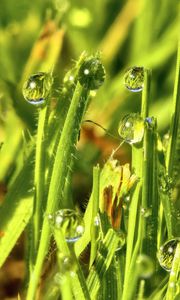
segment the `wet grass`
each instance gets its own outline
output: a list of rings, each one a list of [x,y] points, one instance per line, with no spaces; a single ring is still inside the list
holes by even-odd
[[[21,284],[14,292],[13,296],[22,299],[69,299],[96,299],[129,300],[180,299],[180,204],[179,200],[180,142],[180,90],[179,3],[168,0],[158,2],[149,0],[137,1],[123,1],[119,4],[101,0],[87,3],[86,7],[82,7],[81,2],[57,1],[32,4],[24,0],[12,9],[11,1],[2,1],[1,5],[3,13],[0,17],[0,64],[1,68],[0,81],[0,141],[1,145],[0,152],[0,202],[0,296],[2,300],[10,295],[5,286],[13,286],[13,280],[19,280]],[[24,83],[32,74],[38,74],[43,72],[54,79],[41,85],[35,81],[35,93],[32,93],[32,84],[24,99],[22,91]],[[131,77],[128,83],[133,88],[126,89],[123,81],[126,68],[136,66],[141,68],[142,91],[135,77],[136,91]],[[15,275],[9,266],[17,266],[17,254],[23,266],[22,271]],[[9,267],[12,274],[4,281]],[[66,217],[58,219],[58,215],[66,213]],[[30,101],[34,96],[36,105]]]

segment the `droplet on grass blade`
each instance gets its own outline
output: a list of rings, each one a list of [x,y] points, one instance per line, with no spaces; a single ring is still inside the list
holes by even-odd
[[[167,133],[163,136],[162,141],[162,145],[164,153],[166,153],[168,148],[170,138],[169,133]]]
[[[175,252],[178,242],[180,242],[180,238],[175,238],[173,239],[172,239],[163,244],[160,248],[157,255],[160,266],[167,271],[171,271],[172,265],[172,264],[174,257]]]
[[[118,130],[119,134],[124,141],[130,144],[135,144],[141,142],[143,138],[144,134],[144,121],[139,114],[135,113],[130,113],[132,114],[125,115],[120,121]]]
[[[116,250],[117,251],[121,250],[122,248],[125,244],[126,238],[125,237],[125,233],[121,230],[117,231],[116,231],[118,235],[119,239],[119,241],[118,246]]]
[[[94,226],[99,227],[100,225],[100,219],[99,215],[96,215],[94,219]]]
[[[144,254],[140,254],[137,259],[136,262],[136,268],[138,269],[139,277],[143,278],[147,278],[151,277],[154,272],[154,264],[151,258],[148,256]]]
[[[92,57],[94,58],[89,58],[84,61],[81,66],[79,70],[78,77],[78,79],[81,85],[90,90],[95,90],[99,88],[104,82],[105,78],[105,70],[103,65],[99,59],[100,58]]]
[[[152,215],[152,208],[146,208],[142,207],[140,213],[141,211],[141,215],[145,218],[147,218]]]
[[[63,82],[66,87],[70,87],[74,86],[77,80],[76,76],[77,78],[76,72],[76,68],[74,68],[72,69],[66,73],[64,78],[63,81]]]
[[[53,80],[51,74],[43,72],[39,72],[35,74],[30,76],[27,81],[26,80],[23,86],[23,95],[26,101],[34,105],[40,106],[46,103],[47,100],[50,93],[51,88]]]
[[[163,175],[165,174],[160,174],[160,191],[166,194],[170,194],[172,192],[173,184],[173,179],[169,176],[167,174]]]
[[[124,202],[127,203],[129,203],[131,199],[130,200],[130,195],[126,195],[124,198]]]
[[[54,279],[53,277],[55,285],[57,285],[57,286],[66,284],[66,277],[64,276],[59,272],[58,272],[54,275]]]
[[[52,226],[53,226],[57,229],[61,229],[64,235],[67,242],[75,242],[83,235],[84,231],[84,223],[83,219],[80,214],[75,211],[76,210],[68,209],[60,209],[62,210],[58,210],[54,215],[49,215],[48,218]]]
[[[74,261],[70,256],[64,255],[61,253],[59,253],[58,256],[58,262],[60,270],[59,270],[61,274],[64,274],[68,272],[75,271],[76,267],[75,261]]]
[[[136,67],[132,67],[127,70],[124,76],[124,83],[126,88],[132,92],[138,92],[142,90],[143,89],[144,81],[144,67],[138,67],[134,66]]]

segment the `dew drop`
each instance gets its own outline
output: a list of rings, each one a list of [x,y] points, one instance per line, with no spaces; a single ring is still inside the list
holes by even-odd
[[[99,88],[103,83],[105,79],[105,71],[104,67],[101,62],[97,57],[90,58],[86,59],[82,64],[79,70],[78,77],[80,84],[90,90],[95,90]]]
[[[163,245],[160,248],[157,255],[160,266],[167,271],[171,271],[172,265],[177,244],[180,242],[180,238],[175,238],[168,241]]]
[[[131,114],[125,115],[121,120],[119,124],[118,132],[122,139],[126,140],[124,141],[130,144],[135,144],[141,142],[143,138],[144,134],[144,121],[139,114],[133,113]]]
[[[170,194],[172,191],[173,185],[173,181],[171,177],[166,174],[167,175],[161,174],[160,175],[160,188],[161,192]]]
[[[70,275],[73,279],[74,278],[76,274],[73,270],[72,272],[71,270]]]
[[[66,73],[66,74],[63,80],[64,85],[67,89],[70,88],[74,87],[76,83],[77,79],[76,78],[76,69],[74,68],[72,69]]]
[[[128,209],[128,204],[127,203],[123,203],[122,208],[123,206],[124,211],[126,211],[127,213]]]
[[[62,274],[64,274],[68,272],[75,271],[76,267],[75,261],[69,256],[65,255],[61,253],[59,253],[58,256],[58,262],[61,275]]]
[[[48,218],[51,224],[57,229],[61,229],[64,234],[65,238],[67,242],[74,242],[76,241],[83,235],[84,231],[84,223],[83,219],[80,214],[75,211],[76,210],[68,209],[60,209],[62,210],[58,210],[54,215],[49,215]]]
[[[126,195],[124,199],[125,204],[126,203],[129,203],[131,199],[130,200],[130,195]]]
[[[154,272],[154,264],[151,258],[148,256],[144,254],[140,254],[137,259],[136,262],[136,266],[138,270],[139,276],[139,277],[143,278],[147,278],[151,277]]]
[[[121,250],[122,248],[125,244],[125,239],[126,241],[125,234],[122,230],[121,230],[117,231],[117,233],[119,238],[119,242],[117,247],[116,250],[117,251]]]
[[[51,75],[48,73],[43,72],[39,72],[35,74],[30,76],[27,81],[26,80],[23,86],[23,95],[26,101],[30,103],[31,104],[39,106],[45,104],[47,100],[50,93],[51,88],[53,80]]]
[[[125,87],[129,90],[133,92],[138,92],[142,90],[143,89],[144,81],[144,68],[142,67],[138,67],[134,66],[136,67],[129,68],[126,72],[124,76],[124,81]]]
[[[96,217],[95,215],[94,222],[94,226],[99,227],[100,225],[100,218],[98,214]]]
[[[66,280],[64,276],[61,276],[63,275],[59,272],[55,274],[53,280],[54,278],[54,283],[59,286],[61,284],[62,285],[63,283],[64,285]]]
[[[152,124],[153,120],[153,118],[152,117],[149,117],[145,118],[145,120],[148,124]]]
[[[141,215],[146,218],[147,218],[152,215],[152,209],[150,208],[146,208],[142,207],[140,213],[141,211]]]
[[[169,137],[169,133],[167,133],[163,136],[162,143],[164,153],[166,153],[168,148],[170,136]]]

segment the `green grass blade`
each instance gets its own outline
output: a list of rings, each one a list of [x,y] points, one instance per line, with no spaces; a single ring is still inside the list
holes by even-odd
[[[59,260],[59,271],[61,275],[62,275],[67,282],[66,284],[69,285],[69,288],[73,294],[75,299],[78,300],[82,300],[80,299],[86,300],[90,300],[90,296],[87,287],[84,276],[78,261],[74,252],[74,244],[71,245],[66,242],[62,232],[58,229],[53,229],[53,234],[55,239],[59,254],[63,254],[63,255],[71,258],[75,264],[76,268],[76,270],[74,271],[63,274],[64,273],[61,274],[61,270],[62,264]],[[70,293],[70,292],[64,285],[60,287],[62,293],[63,299],[69,299],[68,297],[68,293]]]
[[[87,283],[88,287],[91,297],[91,299],[96,299],[96,296],[101,285],[101,282],[112,261],[113,257],[118,245],[119,239],[119,238],[115,231],[111,229],[109,229],[106,235],[98,252],[94,265],[91,267],[90,272],[87,279]]]
[[[172,114],[170,131],[170,135],[166,159],[166,163],[168,174],[171,178],[173,174],[172,175],[174,165],[174,161],[176,157],[176,152],[175,154],[177,144],[178,136],[178,129],[180,126],[179,116],[180,114],[180,42],[179,40],[177,56],[176,73],[175,79],[174,90],[172,108]]]
[[[178,292],[177,285],[177,281],[179,276],[180,270],[180,244],[178,241],[178,244],[177,244],[174,256],[171,270],[169,278],[168,286],[166,296],[166,298],[164,299],[169,300],[174,299],[177,292]]]
[[[47,206],[45,214],[46,216],[55,212],[58,207],[62,208],[64,207],[63,198],[63,191],[67,175],[68,175],[69,167],[68,169],[70,163],[73,158],[72,155],[75,151],[74,146],[78,139],[81,122],[87,106],[89,91],[88,89],[80,85],[80,83],[78,82],[75,89],[71,103],[62,132],[60,140],[58,145],[53,167],[51,179],[49,187]],[[39,250],[37,255],[37,259],[28,290],[27,300],[32,300],[34,297],[40,274],[45,255],[47,251],[50,238],[50,230],[47,218],[45,218],[43,223],[41,237],[39,246]]]
[[[17,177],[7,195],[3,204],[0,209],[0,229],[1,233],[0,244],[0,265],[1,267],[8,256],[15,244],[20,235],[25,228],[30,219],[32,214],[33,202],[33,191],[31,190],[32,186],[31,177],[32,179],[32,165],[31,161],[33,156],[30,156],[30,160],[21,171]]]
[[[132,167],[134,173],[138,176],[139,180],[135,188],[131,201],[128,223],[127,243],[126,258],[125,274],[123,295],[122,299],[125,300],[129,299],[133,289],[136,283],[136,277],[134,280],[132,285],[131,283],[131,293],[129,290],[129,282],[131,282],[135,261],[139,250],[140,250],[140,240],[136,241],[136,236],[138,225],[138,218],[140,215],[139,228],[140,228],[139,235],[141,231],[141,227],[140,220],[141,222],[141,217],[139,209],[139,202],[142,195],[142,191],[148,187],[146,181],[144,181],[144,175],[146,180],[147,180],[148,169],[145,163],[146,169],[143,169],[144,155],[142,147],[136,148],[136,146],[132,146]],[[141,111],[141,115],[144,120],[148,116],[149,110],[149,106],[150,74],[149,70],[145,69],[144,72],[144,85],[142,94]],[[146,127],[145,130],[145,136],[143,142],[143,146],[144,146],[146,135]],[[133,253],[136,244],[136,249],[135,253]],[[145,198],[147,193],[144,190]],[[146,170],[146,175],[142,172]],[[144,202],[147,200],[144,198]],[[132,257],[134,257],[134,262],[132,258]],[[146,149],[143,150],[146,151]]]
[[[37,250],[40,236],[40,231],[42,223],[43,204],[45,195],[45,182],[46,160],[46,149],[47,145],[46,134],[46,127],[48,119],[48,108],[44,107],[39,112],[38,127],[36,141],[35,167],[34,172],[34,182],[35,192],[34,203],[33,226],[33,239],[34,239],[31,251],[33,261],[34,261],[33,257],[35,254]]]
[[[99,226],[95,224],[96,220],[95,218],[99,218],[98,217],[99,203],[99,191],[100,175],[100,171],[99,166],[93,168],[93,188],[92,192],[93,196],[93,206],[92,215],[90,232],[91,236],[91,242],[90,259],[89,266],[90,268],[95,259],[97,254],[98,242],[98,236],[99,232],[98,228]],[[97,219],[97,223],[99,220]]]

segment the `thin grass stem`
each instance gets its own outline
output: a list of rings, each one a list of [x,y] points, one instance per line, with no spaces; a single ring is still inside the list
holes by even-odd
[[[179,119],[180,113],[180,39],[179,41],[177,55],[176,71],[174,89],[173,97],[172,110],[171,124],[170,127],[169,141],[166,158],[166,163],[167,171],[169,176],[172,177],[173,174],[174,162],[176,156],[175,154],[177,141],[178,133],[178,129],[180,126],[180,117]]]

